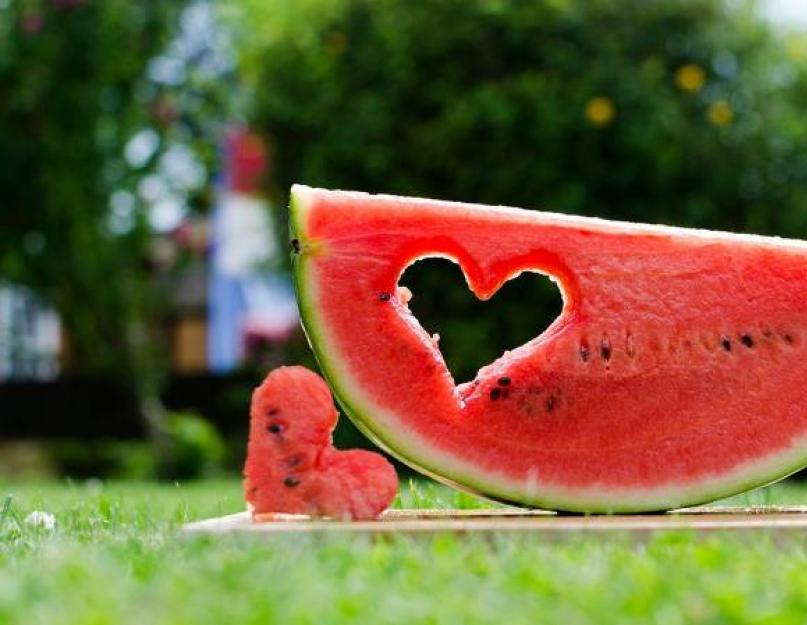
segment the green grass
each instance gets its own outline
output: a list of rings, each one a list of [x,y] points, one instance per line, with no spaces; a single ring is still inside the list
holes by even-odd
[[[623,535],[580,535],[560,540],[531,535],[348,536],[180,536],[178,530],[183,522],[244,509],[236,480],[184,485],[33,483],[0,485],[0,621],[3,625],[218,624],[445,623],[555,624],[804,623],[807,616],[807,547],[805,536],[777,537],[763,532],[743,535],[664,532],[642,542]],[[474,507],[486,504],[440,487],[425,485],[403,491],[405,505]],[[807,485],[787,483],[737,498],[738,503],[807,503]],[[53,532],[32,527],[23,520],[33,509],[53,512],[57,524]]]

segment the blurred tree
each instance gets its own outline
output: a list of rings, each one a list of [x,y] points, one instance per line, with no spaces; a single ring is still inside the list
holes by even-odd
[[[153,323],[162,303],[153,278],[152,251],[153,238],[143,216],[131,213],[133,197],[119,192],[133,174],[124,161],[124,148],[137,129],[147,129],[140,139],[139,155],[146,164],[162,131],[157,95],[144,78],[146,63],[163,43],[182,3],[151,0],[132,2],[125,0],[8,0],[0,3],[0,198],[0,278],[27,284],[56,307],[69,334],[70,364],[81,371],[112,373],[132,386],[150,434],[158,439],[163,429],[163,413],[158,394],[164,372],[164,355],[160,353],[159,324]],[[115,227],[121,216],[132,217],[126,228]]]
[[[278,186],[285,192],[292,182],[557,210],[606,217],[782,235],[807,237],[807,159],[801,147],[807,139],[807,83],[805,39],[797,33],[786,37],[773,33],[753,2],[712,0],[359,0],[237,0],[227,5],[241,50],[244,76],[254,84],[254,119],[275,144]],[[522,292],[520,305],[507,309],[506,316],[481,320],[445,283],[451,276],[443,271],[418,272],[415,266],[415,305],[421,292],[452,302],[451,314],[475,323],[455,323],[441,329],[442,345],[463,355],[449,365],[464,378],[474,373],[466,354],[491,351],[482,344],[493,341],[497,351],[509,346],[498,329],[515,325],[536,331],[539,304],[534,293]],[[543,325],[557,312],[557,293],[544,289]]]

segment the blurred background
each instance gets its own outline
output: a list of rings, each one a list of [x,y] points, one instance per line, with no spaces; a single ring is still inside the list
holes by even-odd
[[[315,365],[302,336],[288,274],[285,204],[291,183],[520,206],[611,218],[807,238],[807,3],[798,0],[151,0],[0,0],[0,477],[56,476],[185,479],[241,469],[251,389],[271,367],[283,362]],[[408,268],[403,281],[416,295],[411,306],[426,329],[441,334],[441,348],[458,382],[471,379],[479,366],[539,333],[560,312],[560,293],[546,278],[524,274],[483,305],[467,291],[459,269],[447,261],[427,260]],[[343,420],[336,443],[359,444],[359,435]]]

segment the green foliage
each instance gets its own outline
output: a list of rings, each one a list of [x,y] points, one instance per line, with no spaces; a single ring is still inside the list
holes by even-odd
[[[228,449],[224,439],[210,422],[193,412],[167,412],[161,445],[157,446],[143,440],[102,439],[88,440],[68,438],[11,446],[0,460],[0,480],[5,476],[27,479],[58,475],[68,475],[77,479],[109,476],[124,480],[186,480],[215,476],[223,473]],[[243,464],[242,460],[227,467],[237,472]],[[240,453],[246,447],[241,437],[236,444]],[[27,463],[19,457],[25,452],[34,458]]]
[[[159,399],[168,370],[166,326],[173,277],[188,255],[156,235],[148,210],[162,198],[202,205],[207,172],[200,161],[211,161],[211,136],[206,150],[194,145],[200,135],[217,127],[210,109],[216,102],[207,74],[179,58],[157,60],[181,65],[182,90],[171,80],[161,83],[149,77],[149,63],[166,48],[185,0],[25,0],[0,3],[0,170],[0,191],[5,205],[0,214],[0,279],[26,284],[56,308],[67,331],[68,372],[116,378],[135,398],[153,447],[136,443],[100,444],[64,440],[53,448],[58,463],[72,472],[109,469],[122,475],[196,477],[220,461],[221,445],[214,430],[194,417],[167,416]],[[163,157],[179,148],[192,155],[192,147],[198,147],[184,173],[167,174]],[[136,157],[129,152],[135,137],[147,137],[148,146]],[[149,199],[146,182],[159,189]]]
[[[622,219],[801,237],[807,237],[807,161],[800,147],[807,140],[805,42],[800,36],[776,36],[752,4],[714,0],[344,0],[336,2],[230,2],[245,65],[244,75],[255,82],[254,120],[275,143],[278,186],[285,191],[292,182],[536,208]],[[454,339],[439,327],[448,351],[499,351],[506,347],[486,328],[470,329]],[[505,321],[535,331],[550,320],[552,298],[526,305],[526,293],[521,299],[520,314]],[[446,285],[424,276],[414,287],[415,297],[437,298]],[[452,365],[464,377],[474,372],[461,357]],[[468,320],[469,308],[450,310]]]
[[[245,59],[260,63],[255,118],[278,146],[278,179],[283,188],[294,182],[518,205],[621,218],[791,234],[807,232],[807,211],[801,202],[807,169],[799,159],[798,143],[807,136],[807,122],[799,109],[806,84],[803,64],[750,10],[730,9],[720,0],[643,2],[639,0],[506,2],[450,0],[352,0],[319,16],[304,10],[285,37],[275,34],[255,43],[262,21],[253,36]],[[704,81],[682,79],[680,71],[695,67]],[[293,10],[281,3],[261,3],[284,13]],[[263,20],[271,20],[271,9],[264,9]]]
[[[172,453],[168,457],[158,462],[159,472],[170,479],[184,479],[197,478],[214,474],[219,470],[225,455],[225,444],[221,436],[212,424],[197,414],[176,412],[168,414],[166,431]]]
[[[56,307],[69,332],[72,363],[83,370],[113,372],[132,382],[137,391],[158,387],[159,355],[149,322],[161,301],[154,289],[149,259],[152,240],[144,219],[137,220],[126,234],[109,230],[109,194],[127,183],[132,173],[124,166],[123,147],[136,129],[156,121],[149,106],[154,95],[142,79],[146,63],[163,41],[180,3],[149,0],[143,2],[64,0],[26,2],[13,0],[0,5],[0,177],[3,208],[0,212],[0,277],[30,286]]]

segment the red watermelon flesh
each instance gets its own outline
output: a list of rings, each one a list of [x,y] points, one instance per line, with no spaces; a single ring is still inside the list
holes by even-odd
[[[611,512],[667,509],[715,499],[781,478],[807,464],[807,360],[807,244],[799,241],[616,222],[507,208],[296,187],[292,189],[291,222],[295,279],[304,326],[325,374],[348,415],[380,445],[414,467],[445,482],[495,499],[572,511]],[[409,311],[407,294],[397,283],[407,266],[424,257],[445,257],[458,262],[472,291],[481,299],[490,298],[505,281],[527,270],[547,274],[557,282],[565,303],[560,317],[539,336],[481,369],[473,382],[455,385],[436,344]]]
[[[285,513],[355,519],[373,519],[391,504],[397,491],[398,482],[394,467],[379,454],[363,450],[339,451],[332,446],[331,435],[338,417],[329,389],[321,377],[302,367],[281,367],[271,372],[253,394],[250,415],[250,431],[244,475],[245,495],[255,514]]]

